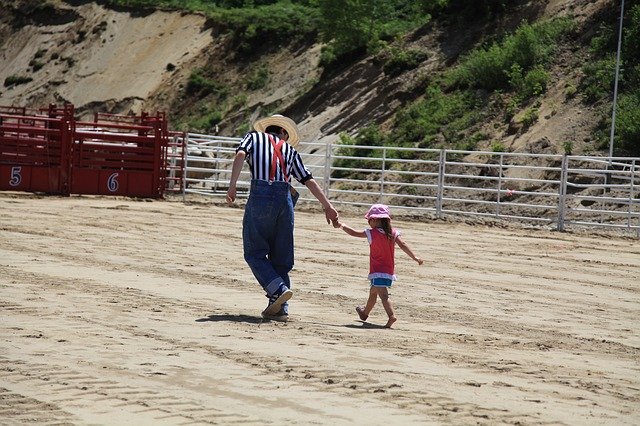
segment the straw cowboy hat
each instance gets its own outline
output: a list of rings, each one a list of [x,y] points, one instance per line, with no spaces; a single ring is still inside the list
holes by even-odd
[[[255,131],[263,132],[270,126],[277,126],[283,128],[288,133],[289,137],[287,143],[294,147],[300,142],[297,124],[291,119],[279,114],[257,120],[253,125]]]

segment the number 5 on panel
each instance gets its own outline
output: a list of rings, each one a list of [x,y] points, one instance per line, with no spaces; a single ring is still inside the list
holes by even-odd
[[[21,166],[13,166],[11,170],[11,177],[9,182],[10,186],[14,187],[19,185],[20,184],[22,180],[21,171]]]

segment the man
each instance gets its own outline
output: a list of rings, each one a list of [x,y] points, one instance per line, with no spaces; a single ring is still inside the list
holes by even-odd
[[[293,237],[295,200],[291,197],[294,191],[289,182],[291,177],[304,184],[322,205],[325,213],[327,223],[338,221],[338,214],[303,162],[295,147],[299,141],[299,133],[296,123],[289,118],[281,115],[274,115],[254,122],[254,131],[245,136],[236,150],[229,187],[226,199],[229,205],[236,200],[236,185],[245,160],[249,164],[251,175],[250,191],[243,218],[243,242],[244,258],[259,283],[266,292],[269,299],[268,307],[262,312],[263,318],[288,316],[288,300],[293,296],[289,275],[294,263],[294,244]]]

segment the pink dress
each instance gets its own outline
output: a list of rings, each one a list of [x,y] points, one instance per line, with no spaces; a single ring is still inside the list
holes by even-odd
[[[388,239],[383,229],[379,228],[372,229],[364,229],[370,245],[370,269],[368,279],[383,278],[395,281],[397,278],[394,272],[395,261],[394,260],[394,253],[396,238],[400,235],[400,231],[393,229],[392,231],[393,239]]]

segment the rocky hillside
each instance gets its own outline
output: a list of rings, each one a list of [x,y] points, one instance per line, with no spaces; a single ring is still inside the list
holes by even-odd
[[[490,40],[515,30],[523,21],[531,22],[565,15],[576,21],[578,37],[558,51],[559,58],[548,71],[551,76],[546,92],[539,100],[537,121],[526,128],[519,125],[517,113],[510,121],[494,113],[476,129],[487,135],[477,149],[488,148],[497,141],[509,151],[561,152],[569,141],[574,153],[593,152],[592,131],[597,122],[597,111],[567,93],[567,87],[577,87],[582,65],[588,59],[588,44],[605,11],[614,4],[609,0],[566,0],[520,1],[506,13],[486,21],[460,26],[432,22],[398,41],[405,48],[417,49],[426,54],[419,66],[392,77],[385,73],[379,57],[363,55],[347,66],[324,69],[319,65],[321,46],[317,44],[297,45],[274,52],[244,58],[233,49],[228,36],[223,34],[202,15],[168,11],[113,10],[98,3],[77,0],[59,1],[13,0],[0,4],[0,81],[6,82],[0,89],[0,104],[38,107],[53,103],[72,102],[80,115],[89,115],[94,111],[121,113],[162,110],[167,112],[175,130],[196,126],[198,131],[215,132],[214,121],[193,121],[194,117],[215,106],[217,131],[226,136],[240,136],[258,116],[275,112],[287,114],[299,122],[304,140],[335,141],[342,132],[353,135],[372,122],[390,129],[395,112],[425,95],[424,89],[431,75],[455,64],[459,58],[483,40]],[[215,104],[220,99],[189,87],[194,76],[202,75],[225,89],[226,99],[223,105]],[[270,69],[266,84],[253,88],[250,79],[263,69]]]

